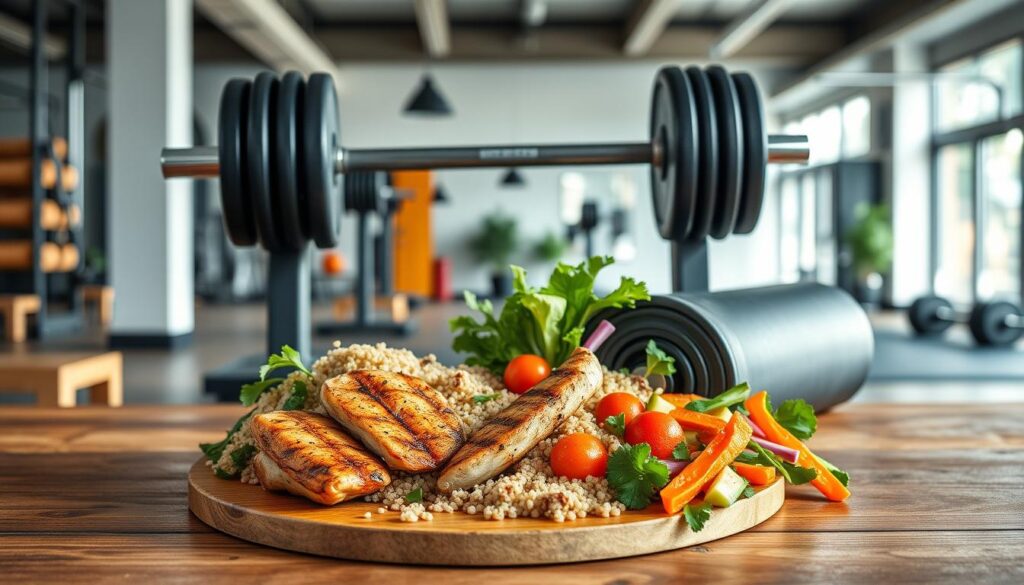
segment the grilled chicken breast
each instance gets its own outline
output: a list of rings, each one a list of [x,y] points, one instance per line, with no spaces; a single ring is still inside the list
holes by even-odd
[[[448,405],[444,397],[421,379],[403,374],[376,370],[357,370],[326,380],[321,389],[321,400],[326,410],[339,424],[361,440],[367,448],[381,457],[390,468],[415,473],[435,470],[445,463],[465,442],[465,434],[461,420]]]
[[[250,422],[250,429],[260,450],[253,460],[254,470],[263,488],[270,491],[282,490],[322,504],[331,505],[360,496],[371,494],[387,486],[392,481],[386,467],[328,417],[304,411],[277,411],[253,416]]]
[[[472,435],[469,440],[453,457],[438,479],[438,488],[446,493],[456,489],[467,489],[499,474],[522,458],[536,445],[551,434],[566,418],[577,410],[596,390],[603,380],[603,373],[597,357],[587,348],[578,348],[562,365],[543,380],[489,420]]]

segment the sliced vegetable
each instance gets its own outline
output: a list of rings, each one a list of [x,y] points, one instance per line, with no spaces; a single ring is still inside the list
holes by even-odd
[[[653,339],[650,339],[646,347],[646,367],[644,376],[645,378],[653,375],[670,376],[674,374],[676,370],[674,363],[674,358],[670,356],[658,347]]]
[[[618,500],[630,509],[642,509],[648,506],[656,492],[669,481],[669,469],[663,462],[652,456],[650,446],[646,444],[622,445],[608,458],[607,479],[610,486],[615,492]]]
[[[731,419],[732,413],[727,406],[722,406],[716,408],[705,411],[706,412],[702,413],[712,417],[717,418],[723,422],[723,426]]]
[[[731,468],[726,466],[712,482],[705,492],[704,502],[712,504],[713,506],[723,508],[728,507],[740,498],[744,490],[748,485],[747,480],[742,477]]]
[[[596,351],[615,331],[615,326],[607,320],[602,320],[584,343],[583,346],[592,351]]]
[[[684,469],[689,463],[688,458],[683,460],[678,460],[674,459],[666,459],[660,460],[666,465],[669,470],[669,478],[674,477]]]
[[[675,447],[684,440],[683,428],[670,415],[660,412],[647,411],[642,413],[633,419],[626,427],[624,437],[629,444],[636,445],[643,443],[650,445],[652,455],[661,459],[670,458]]]
[[[782,461],[779,457],[765,449],[755,442],[751,441],[747,447],[752,451],[745,451],[738,456],[737,462],[774,467],[787,483],[794,485],[801,485],[809,482],[817,477],[816,469],[802,467]]]
[[[745,382],[733,387],[719,394],[712,398],[692,401],[686,405],[687,409],[699,412],[706,412],[713,409],[723,407],[730,407],[737,404],[743,403],[748,397],[750,392],[750,386]]]
[[[606,448],[598,438],[586,433],[574,433],[561,437],[553,447],[550,454],[550,463],[552,470],[556,475],[574,479],[585,479],[589,476],[598,477],[605,477],[608,461],[608,454]]]
[[[723,430],[710,442],[702,453],[664,488],[660,494],[665,511],[670,514],[677,513],[697,495],[701,488],[705,485],[727,466],[732,463],[748,444],[751,434],[750,428],[737,413],[736,413]]]
[[[776,478],[776,469],[773,467],[769,467],[738,462],[733,462],[733,468],[737,474],[746,479],[751,485],[759,486],[768,485],[774,482]]]
[[[810,482],[828,499],[832,501],[843,501],[849,497],[850,492],[829,468],[793,435],[776,421],[769,410],[767,402],[767,393],[762,391],[747,399],[745,405],[749,412],[751,418],[765,433],[769,440],[800,452],[802,462],[808,465],[817,472],[817,477]]]
[[[707,503],[699,505],[686,505],[683,510],[685,519],[688,525],[693,532],[699,532],[703,529],[706,522],[710,519],[711,513],[711,505]]]
[[[665,400],[669,402],[678,408],[684,408],[689,403],[695,400],[703,400],[702,396],[696,394],[676,393],[664,393],[660,396]]]
[[[503,378],[506,388],[513,393],[520,394],[524,393],[551,374],[551,368],[548,362],[541,356],[532,354],[522,354],[511,360],[505,369]]]
[[[675,419],[684,430],[694,431],[700,433],[718,433],[726,426],[726,422],[710,415],[681,408],[672,411],[668,414]]]
[[[658,394],[652,394],[646,406],[646,410],[667,413],[669,413],[678,408]]]
[[[844,486],[848,486],[849,482],[849,474],[835,466],[819,456],[815,456]]]
[[[798,464],[800,457],[800,450],[793,449],[759,437],[752,437],[752,441],[775,454],[788,463]]]
[[[754,437],[766,438],[764,433],[754,422],[749,419],[749,412],[742,412],[740,413],[744,416],[744,420],[751,426],[752,432]],[[739,409],[737,409],[737,412],[740,412]],[[745,407],[743,410],[746,411]]]

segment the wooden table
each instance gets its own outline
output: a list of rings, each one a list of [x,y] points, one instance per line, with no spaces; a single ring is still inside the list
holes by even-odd
[[[260,547],[215,532],[188,513],[185,474],[198,455],[197,442],[219,439],[242,410],[234,406],[153,407],[56,409],[0,408],[0,581],[15,583],[53,582],[74,583],[120,582],[377,583],[567,583],[771,582],[972,583],[1024,583],[1024,404],[962,406],[849,405],[821,418],[822,429],[812,443],[823,456],[852,473],[854,495],[846,505],[825,503],[811,489],[790,489],[783,511],[751,531],[695,548],[629,559],[520,569],[454,569],[392,566],[338,561]]]

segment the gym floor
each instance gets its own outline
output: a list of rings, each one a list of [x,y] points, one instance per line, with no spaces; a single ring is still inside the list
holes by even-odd
[[[194,342],[191,346],[174,351],[158,350],[124,350],[125,401],[129,404],[184,404],[213,401],[202,392],[202,373],[243,356],[264,352],[265,313],[262,304],[198,305]],[[902,379],[870,380],[853,400],[859,402],[1008,402],[1022,400],[1022,391],[1019,380],[984,377],[965,383],[963,378],[954,380]],[[382,341],[391,346],[406,347],[418,355],[433,353],[443,362],[455,363],[459,357],[450,349],[452,336],[447,325],[448,319],[466,311],[462,303],[426,304],[413,312],[417,330],[406,338],[368,333],[342,338],[343,343],[373,343]],[[101,350],[107,339],[93,328],[90,334],[49,341],[42,347],[31,343],[5,350],[32,352],[77,349]],[[872,319],[877,333],[900,337],[910,336],[903,312],[874,313]],[[944,352],[976,358],[980,350],[973,349],[966,333],[953,328],[942,342]],[[333,338],[315,336],[313,343],[315,352],[320,355],[330,347]],[[319,305],[313,309],[314,324],[331,318],[329,306]],[[0,403],[31,402],[31,396],[0,395]],[[880,350],[876,356],[875,370],[885,369],[891,356]]]

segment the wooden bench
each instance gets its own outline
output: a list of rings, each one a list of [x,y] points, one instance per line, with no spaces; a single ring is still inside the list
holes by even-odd
[[[112,286],[93,284],[88,284],[81,287],[82,300],[85,305],[92,304],[96,304],[99,321],[103,326],[108,326],[112,319],[113,314],[114,290]]]
[[[88,388],[91,404],[105,404],[109,406],[121,406],[123,402],[123,358],[120,352],[91,353],[79,352],[63,352],[59,353],[14,353],[0,354],[0,392],[30,392],[36,395],[37,405],[43,407],[74,407],[76,403],[77,389]]]
[[[11,342],[18,343],[24,342],[27,336],[27,321],[28,315],[38,313],[41,304],[39,296],[32,294],[8,294],[0,296],[0,310],[4,323],[6,339]]]

